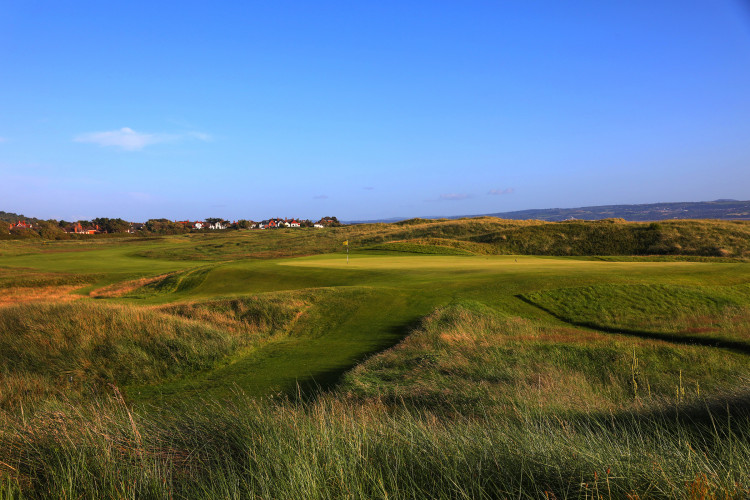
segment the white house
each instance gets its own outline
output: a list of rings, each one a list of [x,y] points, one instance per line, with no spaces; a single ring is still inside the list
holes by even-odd
[[[209,228],[213,230],[222,229],[226,229],[227,227],[223,222],[219,221],[209,225]]]
[[[324,226],[323,225],[319,223],[316,223],[312,226],[315,228],[324,228]]]

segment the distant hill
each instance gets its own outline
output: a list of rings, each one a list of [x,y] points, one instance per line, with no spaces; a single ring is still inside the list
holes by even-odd
[[[530,220],[559,221],[575,219],[586,220],[596,220],[612,218],[620,218],[630,221],[652,221],[672,219],[735,219],[750,220],[750,201],[743,201],[722,199],[713,201],[663,203],[628,205],[611,205],[568,208],[535,209],[518,211],[473,215],[442,217],[449,219],[455,219],[482,215],[514,220]],[[396,222],[407,218],[393,218],[373,221],[350,221],[346,223],[378,222]]]
[[[630,205],[612,205],[570,208],[537,209],[511,212],[487,214],[493,216],[508,219],[533,219],[551,221],[560,221],[568,219],[595,220],[610,218],[620,218],[630,221],[651,221],[671,219],[750,219],[750,201],[724,200],[703,202],[685,202]]]

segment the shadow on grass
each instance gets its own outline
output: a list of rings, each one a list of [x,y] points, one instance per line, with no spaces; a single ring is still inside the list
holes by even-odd
[[[693,445],[702,444],[709,447],[712,441],[705,438],[712,435],[717,442],[730,435],[743,442],[750,442],[750,436],[741,431],[737,435],[737,429],[742,429],[742,424],[750,421],[750,389],[743,389],[739,392],[698,399],[688,402],[667,404],[613,413],[594,413],[572,418],[569,422],[579,428],[597,428],[614,431],[636,426],[646,432],[649,428],[663,436],[664,430],[680,431],[701,438],[693,441]]]
[[[641,338],[671,342],[676,344],[704,346],[722,348],[744,354],[750,354],[750,346],[747,342],[718,339],[714,337],[705,337],[688,334],[662,333],[650,331],[608,327],[591,322],[577,322],[560,315],[549,309],[536,303],[521,294],[514,296],[518,299],[543,311],[559,320],[571,325],[587,328],[605,333],[619,334],[633,336]]]
[[[420,317],[399,325],[395,325],[388,329],[388,340],[379,345],[377,349],[364,353],[353,359],[350,364],[319,373],[311,377],[297,381],[296,388],[287,390],[285,395],[291,399],[309,402],[314,401],[320,394],[334,388],[338,383],[344,374],[368,358],[377,354],[394,346],[400,342],[413,330],[420,324],[422,318]]]

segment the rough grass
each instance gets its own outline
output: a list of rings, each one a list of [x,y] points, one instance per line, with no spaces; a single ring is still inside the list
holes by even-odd
[[[748,337],[746,246],[748,224],[701,222],[648,224],[511,222],[487,218],[458,221],[423,221],[296,232],[292,230],[195,235],[118,243],[114,241],[0,244],[5,274],[0,270],[0,288],[44,287],[84,284],[114,292],[113,297],[62,304],[23,304],[0,309],[0,497],[103,498],[511,498],[744,498],[750,494],[750,406],[747,351],[689,344],[705,338],[742,344]],[[711,262],[586,262],[580,259],[493,256],[519,250],[563,255],[604,250],[651,253],[677,242],[657,259],[701,258]],[[352,242],[353,260],[347,265],[341,255],[279,261],[260,258],[341,251],[344,238]],[[357,248],[401,242],[403,255],[357,255]],[[302,397],[293,402],[268,397],[297,386]],[[421,251],[450,252],[457,248],[480,256],[407,255]],[[411,331],[403,343],[374,356],[340,379],[353,365],[399,341]],[[132,289],[134,279],[163,277]],[[125,387],[125,399],[108,384]],[[539,308],[544,299],[556,318]],[[238,385],[255,397],[234,394]],[[151,397],[172,390],[170,399]]]
[[[750,414],[747,394],[716,401],[704,400],[692,405],[676,405],[653,412],[631,412],[574,419],[542,417],[519,411],[514,418],[488,413],[478,417],[444,419],[425,411],[404,409],[393,413],[376,404],[356,405],[329,398],[310,404],[272,403],[238,397],[226,403],[210,402],[172,407],[158,414],[128,408],[116,397],[96,405],[57,405],[5,423],[0,439],[0,489],[3,497],[74,498],[475,498],[745,498],[750,490]]]
[[[224,315],[219,325],[194,319],[205,319],[216,303],[203,306],[192,305],[172,306],[168,314],[135,306],[94,304],[88,301],[64,304],[28,304],[5,307],[0,315],[0,342],[0,408],[11,409],[22,403],[63,396],[75,398],[100,391],[109,384],[125,385],[150,383],[210,368],[238,350],[258,342],[263,337],[283,328],[299,311],[303,304],[278,300],[248,299],[229,303],[242,314],[233,321]]]
[[[723,287],[660,285],[622,285],[602,284],[584,287],[565,288],[524,294],[525,299],[570,323],[589,326],[603,330],[650,334],[654,333],[673,334],[670,338],[678,341],[680,336],[693,341],[699,338],[721,342],[737,342],[750,348],[750,287],[743,285]]]
[[[81,287],[94,281],[97,277],[78,273],[61,273],[45,272],[30,268],[15,268],[0,267],[0,290],[5,290],[10,291],[15,288],[43,288],[63,286],[76,286]]]
[[[444,239],[432,238],[430,239],[420,239],[401,241],[396,241],[368,246],[365,250],[372,251],[399,252],[403,253],[420,254],[445,255],[472,255],[475,253],[480,253],[483,249],[481,245],[473,245],[470,243]]]
[[[181,239],[189,244],[138,251],[138,255],[161,259],[203,261],[249,258],[272,258],[318,254],[344,251],[341,242],[349,239],[351,251],[370,248],[406,251],[414,253],[447,253],[446,247],[477,254],[576,255],[646,255],[701,256],[745,259],[750,257],[750,221],[665,221],[657,223],[637,223],[618,220],[556,222],[502,220],[491,216],[456,220],[436,220],[414,219],[393,224],[365,224],[318,230],[289,229],[256,231],[219,235],[186,235]],[[391,242],[403,242],[393,247],[383,245]]]
[[[454,306],[439,309],[424,319],[420,327],[398,345],[362,363],[344,377],[341,390],[357,400],[377,400],[397,405],[406,403],[411,407],[442,411],[480,414],[486,411],[537,411],[549,415],[632,409],[709,394],[717,394],[746,386],[750,380],[750,366],[745,355],[707,347],[674,345],[662,342],[636,339],[565,327],[553,326],[516,317],[501,316],[483,306]]]
[[[74,300],[81,297],[72,293],[81,286],[75,285],[67,286],[49,286],[45,287],[41,286],[31,287],[16,287],[0,288],[0,307],[14,304],[36,302],[47,302],[51,301],[60,302],[64,302]]]

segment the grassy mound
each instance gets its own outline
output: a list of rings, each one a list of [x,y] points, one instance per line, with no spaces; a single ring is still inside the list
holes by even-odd
[[[259,299],[242,301],[216,302],[206,305],[190,305],[172,306],[167,315],[155,310],[123,305],[105,305],[88,302],[60,304],[25,304],[0,309],[0,338],[0,365],[3,371],[0,380],[0,407],[11,408],[18,404],[59,396],[71,398],[98,391],[108,384],[125,385],[151,383],[209,368],[238,350],[258,341],[262,336],[282,327],[295,317],[297,307],[303,304]],[[218,307],[233,307],[239,313],[234,323],[223,314],[220,320],[210,312]]]
[[[735,342],[746,346],[750,351],[750,287],[746,285],[724,287],[661,285],[607,285],[567,288],[524,294],[523,298],[570,323],[611,331],[624,331],[647,334],[656,333],[677,341],[682,337],[687,341],[697,342],[701,339],[720,343]]]
[[[251,297],[231,298],[175,304],[162,307],[161,311],[181,317],[188,318],[216,326],[228,331],[259,334],[285,329],[310,305],[303,300],[295,293],[280,293]]]
[[[353,397],[397,403],[406,402],[413,408],[481,413],[491,407],[513,411],[519,409],[553,414],[630,409],[666,401],[682,400],[702,394],[716,394],[742,387],[750,381],[750,367],[747,356],[706,347],[673,345],[537,323],[515,317],[500,316],[485,307],[473,305],[441,308],[426,318],[419,328],[397,346],[367,360],[345,376],[341,389]]]
[[[438,255],[473,255],[472,251],[466,249],[470,244],[453,240],[433,239],[427,240],[418,240],[396,241],[364,247],[368,251],[380,251],[419,254]]]
[[[350,251],[397,242],[410,245],[407,251],[419,253],[435,253],[434,246],[455,248],[477,254],[512,254],[569,256],[613,255],[658,255],[718,257],[744,259],[750,257],[750,221],[665,221],[657,223],[637,223],[618,220],[549,222],[504,220],[490,217],[456,220],[438,220],[416,219],[390,224],[365,224],[318,230],[289,229],[227,233],[220,235],[185,235],[180,246],[167,246],[137,251],[138,255],[157,259],[205,261],[288,257],[344,251],[341,242],[349,239]],[[387,246],[378,249],[398,249]],[[439,253],[448,254],[442,247]]]

